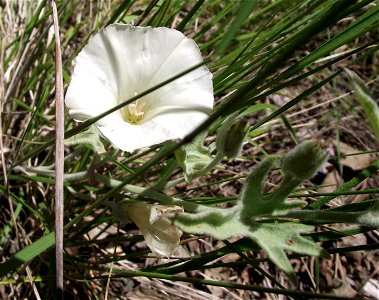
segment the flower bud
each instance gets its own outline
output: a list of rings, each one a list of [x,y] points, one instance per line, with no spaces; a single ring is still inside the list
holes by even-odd
[[[216,146],[218,151],[222,151],[227,158],[230,159],[235,158],[239,155],[248,130],[247,124],[248,124],[247,120],[241,119],[234,120],[234,115],[230,118],[220,127],[219,134],[216,140]]]
[[[301,181],[311,178],[319,169],[326,160],[328,156],[326,152],[320,146],[316,141],[310,140],[302,143],[286,154],[283,161],[282,168],[286,175],[292,176]]]

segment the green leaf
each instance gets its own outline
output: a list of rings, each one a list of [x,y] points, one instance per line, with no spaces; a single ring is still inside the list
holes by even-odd
[[[250,237],[258,243],[267,253],[269,258],[281,269],[288,274],[293,282],[297,282],[291,265],[283,249],[291,250],[298,253],[316,256],[322,256],[328,258],[329,254],[324,250],[318,247],[316,244],[309,240],[300,236],[301,234],[313,231],[313,226],[309,226],[297,223],[286,222],[284,223],[264,223],[259,225]]]
[[[213,161],[209,148],[205,147],[203,144],[208,133],[204,132],[198,135],[192,142],[183,146],[175,151],[175,155],[178,163],[185,172],[185,178],[187,182],[192,182],[193,176],[197,173],[202,170],[207,166]]]
[[[79,133],[69,138],[65,139],[65,145],[87,144],[91,145],[94,151],[98,153],[99,154],[105,153],[106,152],[102,143],[100,140],[100,134],[97,128],[93,125],[91,125],[88,130]]]
[[[317,144],[313,142],[306,142],[299,145],[285,156],[283,165],[285,177],[279,188],[268,195],[264,194],[262,190],[263,182],[267,174],[274,166],[275,160],[271,158],[263,161],[249,176],[241,194],[240,199],[236,206],[226,209],[202,206],[198,213],[179,213],[171,217],[174,224],[184,231],[197,234],[207,234],[221,240],[236,236],[248,237],[254,241],[266,251],[270,259],[289,275],[291,279],[295,280],[293,270],[284,250],[288,249],[303,254],[328,256],[328,254],[311,241],[300,235],[313,230],[313,226],[292,222],[278,222],[275,216],[284,213],[289,213],[305,206],[307,202],[295,200],[286,202],[286,199],[293,189],[307,176],[311,176],[324,161],[326,157],[325,153],[319,149],[315,150]],[[298,171],[300,161],[306,172]]]

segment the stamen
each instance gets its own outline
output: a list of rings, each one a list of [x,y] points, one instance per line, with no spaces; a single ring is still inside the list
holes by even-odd
[[[133,103],[128,105],[122,110],[122,114],[125,121],[130,123],[132,124],[136,124],[143,119],[144,115],[145,114],[143,110],[145,106],[145,102],[138,100],[137,100]]]

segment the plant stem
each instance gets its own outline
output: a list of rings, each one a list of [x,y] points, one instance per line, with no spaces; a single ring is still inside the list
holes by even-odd
[[[55,73],[56,77],[55,88],[56,94],[55,98],[56,112],[56,136],[55,141],[56,155],[55,159],[56,163],[55,174],[55,224],[56,246],[56,287],[57,299],[63,299],[63,290],[64,286],[63,281],[63,222],[63,208],[64,194],[63,185],[64,177],[63,179],[64,169],[64,104],[62,66],[61,47],[60,43],[58,18],[56,5],[54,0],[51,3],[53,10],[54,29],[55,37],[55,64],[56,68]]]

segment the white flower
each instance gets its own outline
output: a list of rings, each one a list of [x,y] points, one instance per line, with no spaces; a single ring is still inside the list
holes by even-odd
[[[94,36],[78,55],[71,81],[66,94],[65,102],[69,109],[69,113],[75,120],[80,122],[95,116],[140,93],[202,62],[202,58],[199,49],[193,40],[186,37],[178,31],[166,28],[136,27],[129,25],[114,24],[107,27],[100,33]],[[213,106],[213,99],[212,75],[206,67],[202,66],[113,113],[108,115],[100,120],[96,124],[102,135],[106,138],[115,146],[125,151],[131,152],[136,149],[161,143],[167,140],[183,138],[205,120]]]
[[[179,244],[182,231],[172,224],[168,219],[164,217],[165,214],[169,214],[183,212],[183,208],[176,206],[167,206],[147,204],[142,202],[136,202],[131,204],[127,204],[126,210],[129,217],[139,228],[144,236],[147,245],[153,253],[160,257],[170,257],[173,252]]]

